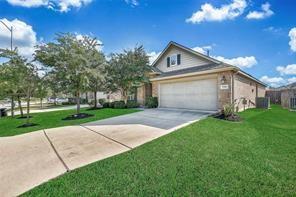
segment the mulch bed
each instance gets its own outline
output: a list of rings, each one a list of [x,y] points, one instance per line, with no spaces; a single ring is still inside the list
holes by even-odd
[[[76,114],[68,116],[67,117],[62,119],[63,120],[74,120],[88,118],[89,117],[93,117],[94,115],[93,114],[81,113],[80,114]]]
[[[222,113],[217,113],[219,114],[214,114],[213,117],[218,119],[230,121],[235,122],[241,122],[242,120],[242,119],[239,115],[235,114],[231,115],[233,116],[224,117],[226,116]]]
[[[21,125],[16,128],[22,128],[31,127],[39,125],[40,124],[31,123],[28,123]]]

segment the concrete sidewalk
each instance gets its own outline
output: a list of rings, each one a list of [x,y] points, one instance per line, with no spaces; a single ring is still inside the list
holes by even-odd
[[[136,147],[167,134],[179,128],[205,117],[210,113],[178,111],[171,111],[154,109],[103,120],[85,124],[78,126],[70,126],[43,130],[16,136],[0,138],[0,197],[15,196],[27,191],[38,185],[69,171],[91,163],[100,160],[128,151]]]

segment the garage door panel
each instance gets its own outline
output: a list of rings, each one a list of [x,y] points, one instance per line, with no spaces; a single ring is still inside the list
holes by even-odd
[[[160,84],[160,107],[182,108],[189,109],[212,110],[217,110],[217,79],[206,79],[204,80],[190,81],[186,82],[170,83],[166,83]]]

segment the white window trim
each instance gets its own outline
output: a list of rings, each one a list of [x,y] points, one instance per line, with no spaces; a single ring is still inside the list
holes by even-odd
[[[173,54],[169,56],[170,58],[170,67],[173,67],[178,66],[178,54]],[[172,63],[171,65],[172,57],[175,56],[176,58],[176,63],[173,65]]]

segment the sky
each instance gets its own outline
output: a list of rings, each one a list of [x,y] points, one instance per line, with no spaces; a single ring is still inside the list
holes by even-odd
[[[225,62],[235,65],[271,86],[277,87],[296,81],[296,0],[270,0],[266,1],[256,0],[0,0],[0,20],[14,28],[14,47],[18,47],[20,53],[28,58],[32,57],[34,46],[41,43],[54,41],[57,33],[71,32],[77,34],[77,36],[86,35],[94,36],[103,43],[102,51],[107,55],[113,52],[120,52],[124,49],[131,49],[137,45],[143,45],[150,57],[152,62],[171,40],[203,53],[209,50],[211,56]],[[10,48],[10,34],[4,25],[0,24],[0,48]]]

